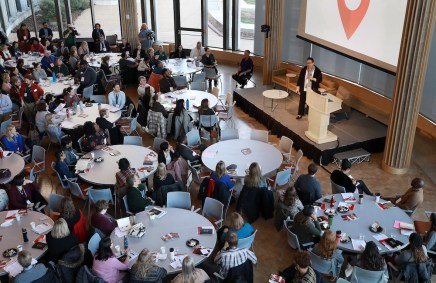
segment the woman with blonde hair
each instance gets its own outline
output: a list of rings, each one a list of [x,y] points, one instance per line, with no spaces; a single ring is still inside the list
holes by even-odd
[[[153,187],[154,191],[157,191],[160,187],[168,185],[171,185],[175,183],[174,177],[169,173],[168,173],[166,168],[166,164],[161,162],[158,166],[155,174],[153,180]]]
[[[70,49],[69,60],[70,61],[68,61],[72,69],[76,70],[77,69],[76,66],[79,59],[80,58],[77,51],[77,47],[76,46],[72,46]]]
[[[67,252],[73,247],[79,244],[77,237],[72,233],[71,234],[67,224],[64,218],[59,218],[54,224],[51,232],[46,235],[47,248],[48,254],[48,260],[52,260],[52,261],[56,262]]]
[[[87,41],[82,41],[82,42],[79,48],[78,49],[78,55],[80,56],[89,54],[89,50]]]
[[[225,184],[229,190],[233,188],[234,186],[234,179],[233,181],[228,173],[227,175],[227,170],[224,161],[220,160],[216,165],[216,168],[214,172],[212,172],[211,177],[215,182],[221,182]]]
[[[328,260],[333,260],[336,266],[336,264],[341,265],[344,261],[344,257],[343,259],[342,253],[337,247],[336,237],[336,233],[330,230],[326,230],[322,236],[321,237],[319,243],[316,244],[312,251],[314,253],[319,256],[323,259]]]
[[[182,272],[174,278],[171,282],[174,283],[202,283],[210,279],[206,272],[203,270],[199,268],[195,268],[193,257],[187,256],[183,259],[182,266]]]
[[[54,123],[54,115],[50,113],[48,113],[45,117],[45,122],[46,132],[52,136],[52,137],[56,137],[57,141],[60,141],[61,139],[65,134],[61,129],[59,125]]]
[[[245,186],[250,187],[267,187],[266,179],[262,177],[261,169],[258,163],[256,162],[252,162],[254,163],[251,163],[248,169],[248,174],[245,176],[244,181]]]
[[[7,126],[5,137],[4,135],[2,138],[2,142],[6,150],[22,154],[25,154],[26,150],[25,141],[23,137],[17,132],[15,126],[11,124]]]
[[[243,218],[239,213],[235,212],[232,212],[229,227],[227,227],[223,229],[223,233],[220,239],[221,239],[221,243],[225,243],[228,232],[233,232],[237,234],[239,240],[240,239],[246,238],[250,236],[254,233],[254,229],[249,223],[245,223]]]
[[[167,274],[167,270],[163,268],[156,265],[155,264],[153,259],[152,254],[146,247],[140,253],[137,260],[133,265],[130,271],[130,282],[152,282],[161,283]]]

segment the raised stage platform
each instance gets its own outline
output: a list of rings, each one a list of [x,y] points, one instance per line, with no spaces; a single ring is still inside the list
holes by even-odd
[[[234,99],[238,107],[251,116],[266,126],[272,134],[280,136],[286,136],[290,138],[294,141],[294,148],[303,150],[304,155],[318,163],[327,164],[333,161],[333,154],[354,149],[362,148],[371,153],[380,152],[384,150],[387,128],[385,125],[355,110],[352,111],[349,120],[345,119],[335,120],[331,118],[329,130],[338,136],[338,141],[317,145],[307,138],[304,133],[308,128],[308,124],[307,115],[300,120],[296,119],[299,97],[293,92],[288,98],[274,101],[278,105],[275,110],[271,113],[271,101],[263,98],[262,91],[272,89],[272,86],[257,86],[259,87],[244,89],[234,89]]]

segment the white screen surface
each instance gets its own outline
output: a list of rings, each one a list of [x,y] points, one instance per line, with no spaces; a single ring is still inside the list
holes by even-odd
[[[381,67],[395,73],[397,64],[402,35],[405,13],[407,4],[407,0],[303,0],[298,34],[302,37],[361,60]],[[354,23],[354,27],[350,24],[350,20]]]

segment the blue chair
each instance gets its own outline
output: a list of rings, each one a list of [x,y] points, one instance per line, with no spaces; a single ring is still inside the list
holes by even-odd
[[[60,212],[60,206],[61,202],[64,198],[64,196],[57,194],[50,194],[48,200],[48,207],[49,213],[52,212]]]
[[[129,210],[127,198],[127,195],[122,198],[123,200],[124,205],[126,213],[129,215],[134,215],[134,213],[133,213]]]
[[[193,211],[195,207],[191,205],[191,196],[189,192],[177,191],[174,192],[168,192],[167,195],[167,201],[166,206],[170,208],[177,208],[189,210]],[[199,210],[198,208],[195,212]]]
[[[238,129],[230,128],[225,128],[227,129],[222,129],[221,132],[220,141],[230,140],[235,139],[239,139],[239,133]]]
[[[126,136],[125,135],[123,144],[128,145],[133,145],[142,146],[142,137],[140,136]]]
[[[372,271],[363,269],[357,266],[354,266],[353,271],[351,277],[351,283],[384,283],[388,281],[388,278],[385,277],[383,269],[382,271]]]
[[[289,169],[286,169],[277,173],[275,177],[275,179],[268,179],[271,183],[269,184],[272,188],[273,191],[286,187],[288,187],[291,177],[291,169],[287,168]]]
[[[224,220],[223,218],[224,214],[224,205],[219,201],[209,197],[206,197],[203,208],[202,215],[207,218],[211,218],[215,220],[214,223],[219,227],[221,227]]]
[[[99,234],[97,233],[95,233],[91,238],[88,243],[88,249],[91,253],[93,257],[98,249],[99,245],[101,238]]]
[[[102,200],[106,200],[114,204],[114,202],[112,194],[111,189],[95,189],[91,188],[87,190],[88,194],[88,197],[90,201],[88,203],[88,217],[89,215],[91,202],[95,204],[97,201]],[[116,213],[116,206],[115,208],[115,215]]]
[[[328,260],[324,259],[310,251],[309,252],[313,269],[323,274],[324,275],[331,276],[335,278],[337,278],[339,275],[342,265],[342,263],[340,263],[333,259]]]
[[[296,250],[306,250],[314,245],[314,243],[312,242],[301,244],[299,242],[297,235],[290,230],[288,226],[288,223],[293,223],[293,222],[286,220],[284,220],[284,227],[287,234],[287,240],[290,247]]]
[[[238,243],[237,248],[244,249],[249,249],[251,248],[254,252],[254,241],[257,231],[256,229],[251,236],[244,238],[238,240]]]

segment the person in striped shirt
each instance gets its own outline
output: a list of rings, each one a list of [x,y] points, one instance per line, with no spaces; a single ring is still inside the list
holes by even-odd
[[[238,235],[234,232],[230,232],[227,236],[226,241],[223,248],[217,255],[214,260],[217,265],[218,265],[220,269],[220,273],[225,279],[228,273],[231,268],[236,267],[244,263],[248,260],[251,260],[253,264],[256,264],[257,258],[253,252],[248,249],[244,248],[243,249],[237,248],[238,244]]]

